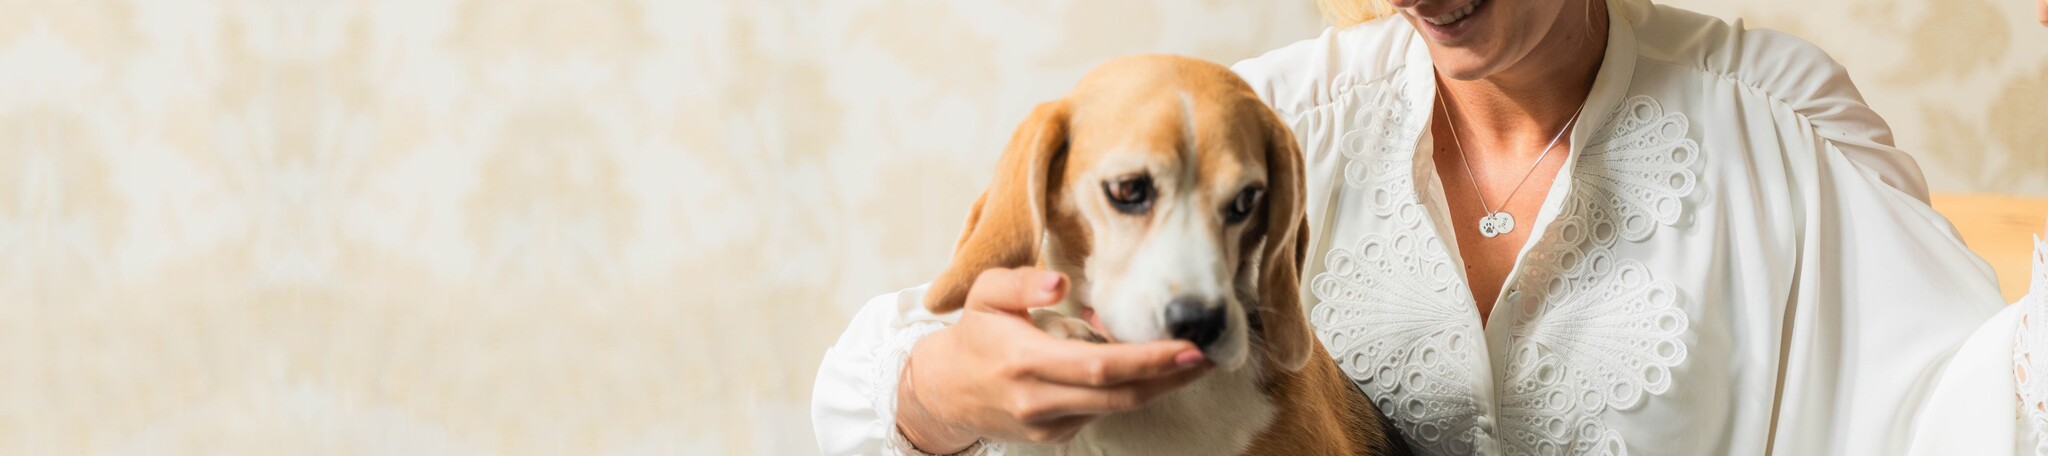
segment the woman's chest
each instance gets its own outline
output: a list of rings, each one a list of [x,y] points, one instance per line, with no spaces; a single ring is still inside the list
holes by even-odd
[[[1733,334],[1766,333],[1766,328],[1744,326],[1728,300],[1768,302],[1786,289],[1742,261],[1763,261],[1760,256],[1730,254],[1714,233],[1729,220],[1700,216],[1698,145],[1681,129],[1656,128],[1675,117],[1645,98],[1629,100],[1628,114],[1589,139],[1543,188],[1547,193],[1526,203],[1515,231],[1527,238],[1497,247],[1474,241],[1478,216],[1488,209],[1456,201],[1458,185],[1473,186],[1421,152],[1428,144],[1336,143],[1343,170],[1330,172],[1329,192],[1305,278],[1312,320],[1323,343],[1353,380],[1422,447],[1446,450],[1487,446],[1509,454],[1583,453],[1610,446],[1629,447],[1628,438],[1711,431],[1730,422],[1726,407],[1700,405],[1732,401],[1736,391],[1770,381],[1764,370],[1733,373],[1732,360],[1753,341]]]
[[[1419,167],[1426,188],[1441,191],[1431,199],[1442,202],[1438,210],[1450,232],[1438,235],[1455,244],[1455,252],[1482,324],[1490,318],[1508,278],[1534,229],[1532,225],[1540,213],[1565,160],[1563,154],[1543,154],[1533,158],[1525,154],[1491,153],[1470,154],[1452,141],[1434,141],[1431,163]],[[1439,138],[1446,130],[1440,123],[1432,129]]]

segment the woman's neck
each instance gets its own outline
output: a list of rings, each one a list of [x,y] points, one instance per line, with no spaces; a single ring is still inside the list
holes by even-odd
[[[1589,95],[1605,54],[1608,21],[1604,0],[1568,1],[1557,23],[1531,51],[1514,65],[1478,80],[1461,81],[1439,76],[1438,80],[1456,125],[1464,133],[1466,145],[1476,142],[1503,146],[1537,145],[1528,147],[1492,147],[1472,153],[1508,154],[1530,158],[1541,152],[1540,146],[1557,135]]]

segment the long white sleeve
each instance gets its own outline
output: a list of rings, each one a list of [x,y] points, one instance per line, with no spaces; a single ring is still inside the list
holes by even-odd
[[[1773,447],[1780,454],[1900,454],[1910,447],[1917,424],[1927,422],[1946,370],[1955,362],[1969,362],[1979,357],[1959,356],[1967,342],[2004,304],[1988,266],[1961,243],[1952,226],[1923,200],[1925,193],[1910,158],[1868,133],[1885,131],[1881,123],[1837,122],[1815,126],[1814,147],[1812,180],[1799,188],[1803,209],[1797,284],[1787,316],[1778,420]]]
[[[1702,43],[1689,52],[1655,58],[1678,62],[1724,82],[1688,83],[1638,72],[1638,88],[1678,94],[1673,99],[1693,99],[1693,110],[1740,113],[1699,125],[1717,131],[1701,142],[1701,154],[1745,153],[1743,161],[1711,161],[1703,185],[1716,186],[1724,198],[1708,204],[1742,208],[1744,195],[1760,196],[1753,225],[1791,241],[1762,251],[1788,253],[1790,292],[1783,303],[1754,309],[1779,323],[1753,327],[1750,339],[1774,343],[1759,345],[1776,365],[1768,449],[1775,454],[1904,454],[1911,448],[1955,363],[1981,362],[1984,358],[1957,355],[1968,347],[2010,346],[2009,326],[2001,344],[1995,334],[1973,339],[1999,313],[2004,304],[1990,267],[1964,245],[1952,225],[1929,205],[1924,180],[1912,157],[1893,145],[1890,128],[1865,102],[1846,71],[1817,47],[1785,33],[1700,22],[1695,28],[1667,27],[1652,29],[1657,38]],[[1691,13],[1660,10],[1656,14],[1677,16]]]
[[[925,310],[921,302],[925,285],[875,297],[862,306],[838,341],[827,350],[819,369],[813,393],[812,414],[814,430],[822,455],[920,455],[894,427],[897,383],[911,348],[926,336],[957,321],[958,314],[934,315]],[[962,453],[976,455],[1001,454],[1000,445],[977,445]]]
[[[2048,381],[2035,376],[2048,371],[2048,356],[2036,356],[2048,352],[2048,243],[2036,239],[2030,292],[1980,327],[1950,361],[1937,387],[1919,416],[1920,424],[1914,435],[1913,455],[1969,454],[1974,455],[2048,455],[2048,394]]]

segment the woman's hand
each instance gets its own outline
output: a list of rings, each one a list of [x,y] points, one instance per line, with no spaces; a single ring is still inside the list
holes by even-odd
[[[1109,413],[1132,410],[1207,373],[1211,366],[1192,343],[1176,340],[1134,344],[1097,344],[1053,338],[1033,325],[1027,310],[1059,303],[1066,291],[1066,278],[1061,274],[1034,268],[988,270],[979,275],[970,292],[958,323],[928,336],[914,346],[899,381],[897,427],[919,450],[942,454],[956,452],[983,438],[1002,441],[1063,444],[1085,425]]]

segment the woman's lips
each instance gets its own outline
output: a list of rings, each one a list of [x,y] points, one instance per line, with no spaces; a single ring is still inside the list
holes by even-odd
[[[1448,12],[1434,16],[1421,18],[1425,21],[1435,25],[1447,25],[1462,19],[1472,13],[1483,0],[1475,0],[1465,5],[1457,8]]]
[[[1435,16],[1418,16],[1417,25],[1435,41],[1442,43],[1458,41],[1471,29],[1476,17],[1484,16],[1490,8],[1485,7],[1486,0],[1476,0],[1466,5],[1458,8]]]

